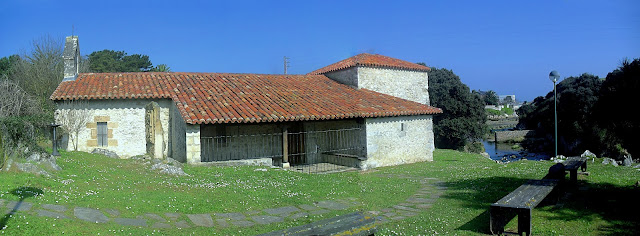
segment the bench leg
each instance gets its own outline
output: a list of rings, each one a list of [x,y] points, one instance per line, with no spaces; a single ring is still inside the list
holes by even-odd
[[[504,233],[504,228],[507,223],[515,216],[515,212],[508,208],[504,208],[497,206],[491,206],[490,209],[490,229],[491,233],[495,235]]]
[[[531,235],[532,226],[531,225],[531,209],[519,209],[518,212],[518,231],[519,235],[523,235],[524,232],[526,232],[525,236],[526,235]]]
[[[587,161],[585,161],[581,166],[581,170],[582,172],[586,172],[587,168]]]
[[[572,184],[577,184],[577,169],[574,169],[570,170],[570,180]]]

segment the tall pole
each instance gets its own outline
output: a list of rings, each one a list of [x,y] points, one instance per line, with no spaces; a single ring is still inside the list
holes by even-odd
[[[560,76],[558,72],[554,70],[549,74],[549,78],[554,84],[554,117],[555,141],[555,157],[559,156],[558,155],[558,144],[557,125],[557,97],[556,86]]]
[[[557,122],[557,100],[556,87],[556,83],[554,80],[554,107],[555,133],[555,157],[559,156],[558,155],[558,141]]]

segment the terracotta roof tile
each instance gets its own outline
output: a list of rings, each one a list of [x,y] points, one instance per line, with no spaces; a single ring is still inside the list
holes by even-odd
[[[200,73],[164,72],[142,72],[138,73],[84,73],[79,75],[75,81],[66,81],[61,83],[51,96],[51,100],[80,100],[129,99],[145,98],[158,99],[170,99],[174,102],[185,122],[191,124],[271,122],[286,121],[296,121],[414,115],[442,113],[440,109],[365,89],[356,89],[336,82],[323,75],[277,75],[255,74]]]
[[[428,67],[402,60],[381,55],[375,54],[363,53],[338,62],[332,64],[309,73],[308,74],[312,75],[316,75],[323,74],[329,72],[345,69],[356,66],[381,67],[419,71],[428,71],[431,69]]]

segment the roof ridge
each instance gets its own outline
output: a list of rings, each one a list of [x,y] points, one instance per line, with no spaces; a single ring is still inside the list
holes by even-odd
[[[428,71],[431,69],[429,67],[406,61],[378,54],[365,53],[361,53],[356,55],[337,62],[313,71],[308,73],[310,75],[324,74],[325,73],[341,70],[356,66],[380,67],[387,68],[401,69],[405,70],[422,71]]]

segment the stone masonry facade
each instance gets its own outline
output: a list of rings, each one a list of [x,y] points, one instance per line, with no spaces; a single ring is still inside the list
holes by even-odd
[[[120,157],[125,158],[133,156],[146,154],[145,137],[145,106],[153,100],[141,99],[134,100],[96,100],[87,103],[85,110],[90,117],[90,121],[86,125],[86,129],[81,130],[79,134],[78,151],[90,152],[97,148],[109,150],[117,153]],[[160,118],[162,127],[168,127],[169,117],[169,111],[171,103],[169,100],[155,100],[160,106]],[[107,145],[99,146],[97,138],[98,132],[97,127],[100,122],[106,123],[107,127]],[[58,109],[75,109],[67,103],[59,103]],[[62,140],[68,142],[66,145],[69,150],[73,150],[73,142],[67,137]],[[165,146],[163,155],[168,156],[168,143],[165,142],[161,145]],[[164,140],[169,140],[169,132],[163,132]]]
[[[425,115],[421,116],[407,116],[372,118],[367,118],[365,123],[366,139],[366,153],[367,159],[361,163],[361,168],[365,169],[433,160],[434,140],[432,115]],[[345,69],[325,73],[326,76],[338,82],[360,89],[366,89],[429,105],[428,82],[428,76],[427,72],[387,68],[360,66],[355,66]]]

